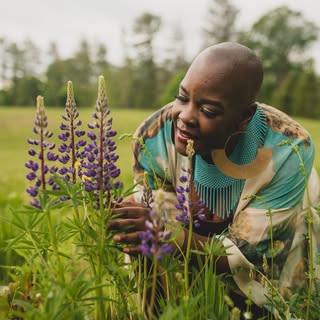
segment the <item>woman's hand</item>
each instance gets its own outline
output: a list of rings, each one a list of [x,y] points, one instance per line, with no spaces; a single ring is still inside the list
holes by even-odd
[[[141,240],[140,236],[146,229],[145,223],[149,218],[150,208],[148,208],[139,203],[127,201],[122,203],[118,204],[116,208],[112,210],[112,214],[115,218],[109,222],[109,230],[118,230],[119,232],[114,235],[113,240],[117,243],[126,245],[123,249],[124,252],[130,254],[135,255],[139,253],[140,251],[138,246]]]

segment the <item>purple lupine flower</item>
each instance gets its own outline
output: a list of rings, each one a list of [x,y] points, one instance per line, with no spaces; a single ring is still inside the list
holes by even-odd
[[[192,175],[192,158],[194,154],[193,144],[193,140],[188,140],[187,149],[187,153],[189,160],[189,168],[185,171],[187,171],[188,175],[184,175],[180,176],[179,180],[181,184],[176,189],[177,197],[177,201],[176,207],[181,213],[176,216],[176,220],[180,222],[187,227],[190,223],[191,215],[192,213],[192,220],[193,224],[196,228],[200,226],[200,222],[206,220],[206,217],[204,213],[205,203],[201,200],[198,201],[197,206],[197,210],[195,213],[195,205],[189,197],[190,193],[190,180],[189,180]]]
[[[81,162],[84,155],[82,151],[83,147],[86,145],[86,141],[80,138],[85,135],[85,131],[79,129],[79,127],[82,123],[82,121],[77,119],[79,116],[79,112],[77,111],[72,82],[68,80],[67,89],[67,98],[65,106],[65,114],[62,115],[63,122],[60,125],[60,130],[62,131],[58,136],[62,142],[58,149],[61,154],[59,160],[64,166],[58,172],[63,176],[64,176],[67,181],[71,181],[72,183],[76,183],[77,170],[74,170],[78,161]],[[81,176],[81,170],[78,171],[79,176]]]
[[[115,153],[116,148],[115,143],[112,139],[116,134],[116,131],[112,130],[112,118],[109,118],[110,110],[107,103],[106,89],[104,77],[100,75],[99,79],[98,98],[95,107],[95,112],[93,115],[94,122],[88,124],[88,128],[91,129],[87,134],[90,141],[84,148],[85,159],[83,160],[82,167],[82,178],[86,191],[90,192],[94,191],[98,200],[100,192],[103,192],[105,201],[104,206],[109,207],[112,202],[121,200],[117,197],[117,192],[112,192],[120,189],[122,185],[122,182],[113,180],[120,176],[120,170],[116,165],[116,161],[118,157]],[[100,208],[100,204],[97,200],[96,208]]]
[[[191,200],[187,201],[187,198],[189,198],[190,190],[189,186],[185,186],[185,187],[180,185],[176,189],[178,202],[175,207],[181,212],[180,214],[176,216],[176,220],[180,222],[186,226],[188,226],[190,222],[190,217],[189,212],[196,206],[198,207],[197,211],[193,213],[192,217],[193,223],[196,228],[200,226],[200,222],[206,220],[206,217],[204,213],[205,203],[201,200],[196,203],[198,204],[194,204]],[[181,180],[185,181],[185,179]]]
[[[36,111],[36,115],[32,132],[38,136],[37,140],[30,138],[27,140],[29,144],[33,146],[28,152],[29,155],[35,159],[25,163],[25,167],[31,171],[25,177],[30,181],[34,182],[33,185],[28,187],[26,191],[33,198],[30,202],[31,205],[37,208],[41,208],[39,201],[35,197],[39,196],[39,191],[45,191],[49,184],[53,190],[56,186],[51,176],[47,175],[52,174],[58,170],[55,166],[49,166],[45,163],[48,161],[54,162],[58,156],[52,151],[56,144],[46,141],[45,139],[52,137],[52,132],[46,129],[48,125],[47,116],[46,117],[43,97],[39,96],[37,98]]]
[[[174,251],[174,247],[169,242],[171,238],[171,231],[165,229],[165,224],[167,223],[166,212],[167,211],[165,198],[164,193],[161,189],[158,189],[157,196],[155,202],[154,202],[149,214],[149,220],[146,221],[146,230],[140,235],[141,243],[139,246],[142,254],[148,257],[155,256],[157,260],[161,260],[164,255],[170,254]]]

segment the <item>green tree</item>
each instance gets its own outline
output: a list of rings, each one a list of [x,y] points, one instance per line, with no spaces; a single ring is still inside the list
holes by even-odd
[[[93,72],[91,55],[91,51],[89,43],[84,39],[80,41],[80,43],[78,51],[77,50],[75,54],[72,62],[73,72],[70,76],[74,77],[74,83],[78,84],[82,88],[84,88],[89,85],[92,84],[92,81],[98,81],[95,79],[93,79]]]
[[[80,43],[79,48],[75,53],[74,57],[62,60],[57,55],[57,60],[53,61],[48,67],[46,73],[47,81],[45,89],[46,105],[57,105],[64,106],[66,95],[66,84],[71,79],[77,91],[77,103],[81,106],[91,106],[94,102],[96,93],[95,91],[97,78],[96,77],[93,66],[90,47],[87,41],[83,40]]]
[[[279,87],[277,87],[273,93],[271,100],[271,104],[288,114],[292,114],[293,91],[299,74],[296,70],[292,70],[288,74],[280,84]]]
[[[42,71],[40,67],[41,65],[41,51],[38,46],[36,46],[34,42],[30,39],[28,38],[24,40],[23,45],[23,53],[22,57],[23,61],[23,71],[24,75],[22,75],[30,78],[31,77],[39,77]]]
[[[175,25],[172,30],[172,33],[168,37],[168,46],[165,52],[163,60],[159,65],[158,70],[158,91],[160,95],[158,98],[157,103],[158,106],[163,104],[165,97],[168,84],[171,80],[177,74],[185,73],[189,65],[185,53],[184,33],[179,25]],[[170,100],[173,96],[172,94]]]
[[[24,66],[24,50],[16,43],[8,43],[7,47],[6,48],[6,54],[7,56],[9,77],[11,81],[13,81],[18,78],[22,77],[25,73]]]
[[[204,43],[204,47],[206,47],[218,43],[228,41],[232,41],[236,39],[236,33],[235,24],[236,20],[239,10],[234,6],[230,0],[211,0],[210,4],[207,10],[207,18],[203,29]]]
[[[185,74],[185,72],[181,71],[173,75],[169,82],[167,84],[163,91],[158,100],[158,105],[162,106],[168,103],[173,100],[174,100],[175,95],[177,95],[178,94],[179,86]]]
[[[1,88],[2,88],[6,87],[7,83],[7,70],[8,66],[7,65],[7,61],[6,48],[7,42],[5,38],[0,38],[0,58],[1,62],[0,67],[0,77],[1,85],[0,83]]]
[[[100,43],[96,45],[95,56],[93,64],[93,75],[95,79],[98,79],[99,75],[105,74],[108,73],[109,64],[107,60],[107,48],[104,44]],[[108,77],[105,78],[108,79]]]
[[[290,71],[300,65],[308,58],[306,52],[317,39],[319,31],[318,27],[313,22],[306,20],[300,12],[292,10],[285,6],[281,6],[270,11],[264,15],[254,24],[249,32],[242,32],[240,35],[240,41],[255,50],[263,62],[267,81],[266,81],[261,90],[259,97],[265,101],[270,100],[272,93],[281,83],[286,77]]]
[[[77,104],[80,106],[89,106],[93,104],[95,99],[96,92],[95,88],[96,86],[92,85],[89,81],[91,75],[87,73],[87,79],[85,79],[83,74],[85,67],[79,65],[79,59],[73,58],[68,59],[56,61],[49,65],[46,74],[47,79],[45,89],[45,97],[47,105],[64,106],[66,97],[66,85],[69,80],[73,81],[75,87],[77,92]]]
[[[157,82],[157,67],[154,60],[154,39],[156,34],[159,30],[161,25],[161,20],[159,16],[148,13],[144,13],[134,21],[133,30],[135,32],[137,39],[134,44],[135,54],[133,65],[134,72],[130,88],[131,92],[129,96],[132,96],[132,107],[147,108],[154,107],[155,101],[158,93]]]
[[[56,42],[55,43],[54,41],[49,43],[49,47],[47,52],[49,59],[49,64],[53,63],[54,62],[59,61],[61,59],[58,46]]]
[[[16,98],[14,103],[15,105],[28,106],[33,105],[36,100],[37,96],[43,94],[43,83],[41,80],[34,76],[27,76],[29,77],[24,77],[18,80],[16,84]]]
[[[313,65],[311,61],[300,74],[295,82],[294,87],[292,91],[292,115],[313,118],[320,118],[320,112],[319,107],[320,103],[319,84],[319,80],[314,71]]]

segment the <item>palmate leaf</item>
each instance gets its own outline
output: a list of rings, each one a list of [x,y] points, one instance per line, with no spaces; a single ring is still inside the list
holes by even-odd
[[[31,230],[41,223],[45,216],[40,210],[36,209],[36,211],[35,212],[35,208],[30,206],[26,206],[24,210],[20,210],[14,211],[12,209],[12,219],[8,219],[7,217],[3,216],[0,215],[0,220],[16,227],[21,230]]]
[[[213,257],[211,256],[218,257],[226,256],[228,255],[226,251],[231,246],[225,247],[219,238],[218,240],[216,237],[212,237],[209,241],[205,242],[206,243],[200,242],[200,243],[202,250],[192,250],[192,253],[199,255],[205,255],[209,257]],[[222,235],[218,236],[221,237],[221,236]]]
[[[46,239],[43,243],[43,236],[46,236],[46,232],[41,227],[41,231],[38,231],[40,226],[43,221],[45,215],[41,211],[35,212],[34,208],[30,207],[19,211],[13,212],[11,219],[1,216],[0,219],[5,222],[17,228],[20,232],[17,236],[11,239],[6,240],[7,245],[4,250],[10,250],[12,249],[17,251],[22,249],[26,250],[30,250],[34,248],[34,244],[41,246],[45,243],[47,243]],[[30,241],[30,237],[33,239],[34,243]]]
[[[54,179],[55,182],[59,188],[59,190],[57,190],[51,191],[51,194],[56,196],[59,197],[66,197],[70,198],[73,204],[73,206],[79,206],[83,204],[83,200],[85,199],[83,186],[81,182],[77,183],[71,183],[65,179],[57,176],[55,176]]]

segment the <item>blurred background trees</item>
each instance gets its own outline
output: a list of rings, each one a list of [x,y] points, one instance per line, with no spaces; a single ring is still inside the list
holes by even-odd
[[[85,39],[81,40],[72,57],[62,58],[56,43],[51,43],[47,52],[43,52],[29,38],[21,43],[12,42],[4,38],[0,39],[0,105],[11,106],[19,105],[24,106],[34,105],[37,94],[45,95],[46,106],[64,106],[66,93],[66,82],[72,79],[76,92],[78,106],[92,106],[96,95],[96,84],[98,75],[103,74],[107,81],[110,105],[117,108],[157,108],[173,99],[183,75],[191,61],[185,57],[184,34],[178,24],[172,28],[171,37],[167,39],[166,48],[161,48],[161,55],[156,51],[155,40],[164,26],[160,16],[146,12],[136,18],[132,23],[130,30],[123,30],[123,53],[125,57],[121,65],[113,65],[108,59],[108,48],[102,43],[92,43]],[[315,69],[314,62],[308,52],[318,39],[319,31],[318,26],[304,18],[302,14],[285,6],[278,7],[264,14],[247,30],[236,29],[236,22],[239,11],[230,0],[210,0],[201,35],[203,47],[225,41],[237,41],[254,49],[263,62],[265,70],[264,84],[257,100],[273,105],[294,116],[320,118],[320,78]]]

